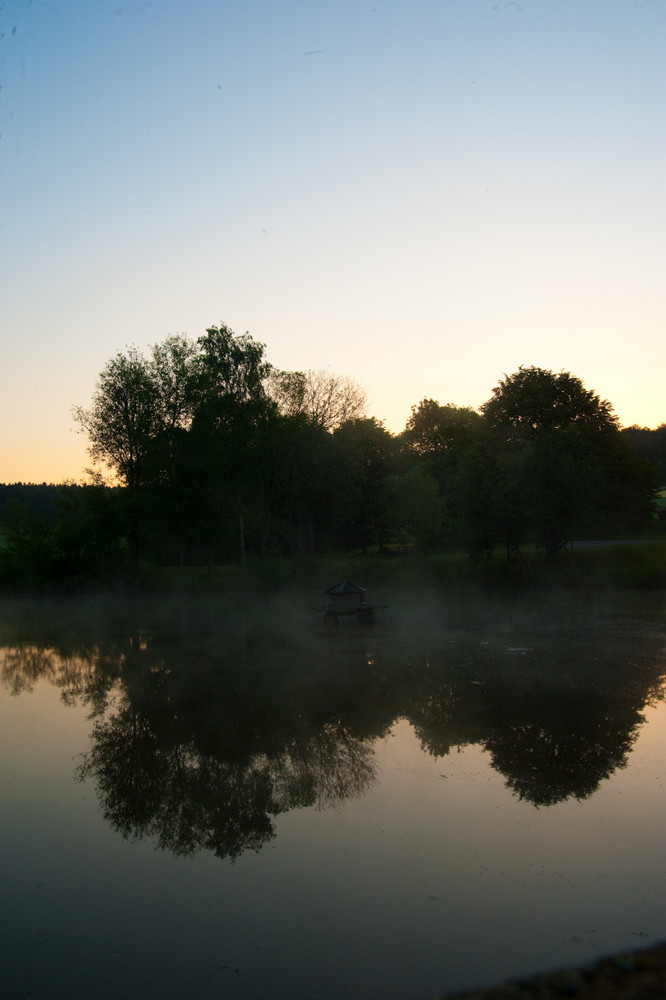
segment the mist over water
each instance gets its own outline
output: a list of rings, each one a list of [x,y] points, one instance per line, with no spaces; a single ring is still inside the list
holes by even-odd
[[[423,997],[649,943],[664,936],[663,768],[666,740],[663,594],[648,591],[485,598],[415,587],[371,593],[382,609],[369,629],[351,618],[328,630],[312,605],[322,603],[320,593],[4,601],[0,607],[0,706],[5,816],[0,846],[12,920],[5,934],[2,996],[55,996]]]

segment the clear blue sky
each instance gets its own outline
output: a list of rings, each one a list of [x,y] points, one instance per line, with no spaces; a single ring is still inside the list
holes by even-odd
[[[89,404],[97,375],[111,355],[131,344],[143,348],[179,331],[195,338],[220,321],[267,344],[267,360],[284,369],[325,368],[355,377],[369,392],[369,413],[401,431],[413,405],[423,398],[479,407],[501,377],[524,364],[571,371],[613,405],[622,423],[656,426],[666,420],[665,242],[666,114],[666,2],[662,0],[367,0],[187,0],[8,0],[0,11],[0,234],[2,361],[0,380],[0,482],[81,479],[87,460],[84,439],[75,434],[69,407]]]

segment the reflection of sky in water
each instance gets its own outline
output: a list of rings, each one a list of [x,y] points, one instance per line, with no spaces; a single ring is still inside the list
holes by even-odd
[[[436,978],[438,961],[449,969],[474,969],[481,962],[484,978],[510,974],[520,968],[574,961],[610,949],[619,942],[641,944],[643,932],[652,937],[663,933],[663,849],[661,844],[664,810],[656,779],[663,761],[666,706],[647,711],[661,740],[639,741],[625,772],[620,772],[621,796],[614,787],[615,777],[586,802],[568,801],[540,811],[510,795],[500,774],[490,769],[488,754],[475,746],[436,760],[424,757],[407,724],[401,721],[377,754],[383,779],[363,801],[346,805],[332,833],[325,818],[307,819],[296,813],[280,819],[278,839],[291,832],[305,842],[303,883],[316,879],[322,849],[335,860],[326,877],[326,890],[339,899],[339,884],[359,924],[381,925],[387,961],[399,976],[405,953],[420,957],[421,968],[431,965]],[[421,988],[427,996],[427,976]]]
[[[648,709],[625,769],[616,770],[589,798],[538,809],[512,793],[484,750],[472,745],[437,758],[423,752],[409,722],[398,721],[384,740],[373,743],[376,778],[364,796],[328,806],[297,809],[276,816],[276,836],[258,852],[246,851],[233,864],[204,851],[184,860],[155,850],[152,842],[123,839],[101,816],[92,779],[78,784],[73,778],[93,726],[88,707],[65,707],[58,689],[38,680],[32,693],[14,697],[0,688],[3,818],[0,837],[5,902],[4,949],[11,962],[9,982],[34,997],[98,995],[102,983],[108,995],[230,997],[417,997],[574,961],[586,961],[616,947],[638,946],[663,935],[664,852],[661,840],[664,815],[662,778],[666,731],[666,705]]]

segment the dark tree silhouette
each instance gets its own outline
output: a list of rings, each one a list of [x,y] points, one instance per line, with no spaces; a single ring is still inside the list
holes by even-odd
[[[507,545],[516,546],[531,529],[551,563],[565,543],[594,525],[625,523],[639,524],[649,520],[656,483],[647,464],[640,461],[621,433],[611,404],[584,387],[581,380],[566,372],[557,373],[534,367],[522,368],[501,380],[490,398],[481,408],[493,441],[498,488],[499,517]]]

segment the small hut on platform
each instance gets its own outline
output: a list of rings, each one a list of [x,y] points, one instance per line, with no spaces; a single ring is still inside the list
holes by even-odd
[[[373,620],[373,612],[378,607],[385,607],[385,605],[372,605],[367,598],[367,589],[346,579],[326,590],[325,594],[329,603],[314,609],[322,612],[325,626],[338,626],[340,616],[356,616],[358,624],[371,624]]]
[[[360,606],[367,604],[367,589],[357,585],[346,579],[325,591],[331,606],[340,609],[354,609],[358,610]]]

